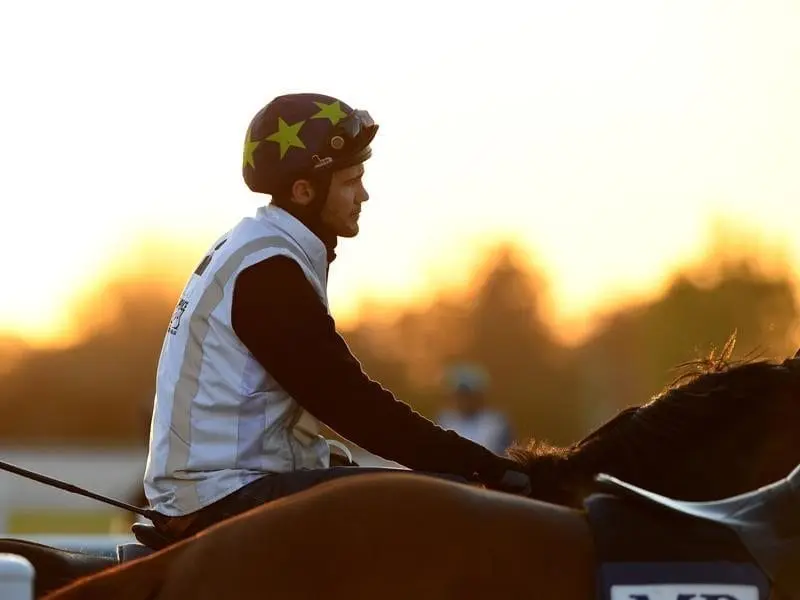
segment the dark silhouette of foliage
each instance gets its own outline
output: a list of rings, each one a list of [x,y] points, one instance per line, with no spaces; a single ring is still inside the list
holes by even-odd
[[[669,383],[678,364],[707,355],[713,347],[721,348],[734,331],[737,335],[736,354],[777,358],[792,352],[799,314],[789,273],[766,276],[746,257],[718,261],[712,253],[702,264],[713,276],[700,277],[694,272],[677,273],[660,298],[617,307],[601,319],[591,336],[575,347],[561,345],[545,310],[550,297],[545,283],[520,250],[503,243],[487,256],[465,293],[439,295],[429,305],[404,307],[389,320],[368,312],[343,334],[368,374],[428,417],[433,417],[443,401],[442,376],[449,364],[464,360],[480,362],[491,376],[491,403],[508,413],[520,438],[533,437],[559,444],[572,442],[621,408],[642,402]],[[177,278],[164,276],[163,255],[168,249],[146,252],[137,268],[125,278],[109,278],[108,285],[82,301],[74,316],[83,326],[84,336],[69,348],[31,349],[18,339],[0,340],[0,438],[5,443],[143,444],[147,438],[156,367],[164,332],[185,277],[182,272]]]

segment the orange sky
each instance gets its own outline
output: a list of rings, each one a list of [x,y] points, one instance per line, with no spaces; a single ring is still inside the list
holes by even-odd
[[[547,272],[559,320],[577,323],[601,306],[658,289],[666,274],[703,250],[708,222],[715,214],[755,227],[771,241],[785,243],[791,260],[800,260],[800,177],[797,170],[800,141],[800,2],[704,0],[517,3],[509,0],[477,5],[461,3],[456,15],[444,3],[398,2],[376,15],[374,3],[350,2],[346,12],[330,13],[329,4],[308,0],[304,18],[288,4],[242,2],[204,6],[186,2],[127,4],[53,1],[47,4],[11,3],[0,10],[0,53],[15,57],[2,69],[3,109],[0,113],[0,239],[5,293],[0,296],[0,329],[43,341],[69,330],[64,307],[98,276],[111,259],[147,232],[187,243],[181,264],[190,264],[216,236],[263,200],[248,193],[240,179],[241,147],[248,120],[270,97],[289,91],[322,91],[369,110],[382,126],[365,177],[372,197],[362,216],[362,235],[342,243],[330,284],[333,314],[350,317],[364,296],[391,302],[412,298],[443,282],[463,280],[479,251],[473,241],[508,235],[520,240]]]

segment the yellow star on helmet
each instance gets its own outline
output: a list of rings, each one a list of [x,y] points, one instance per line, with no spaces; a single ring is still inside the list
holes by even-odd
[[[300,121],[289,126],[280,116],[278,119],[278,131],[267,137],[264,141],[270,141],[278,143],[280,147],[280,158],[282,159],[287,151],[291,147],[306,148],[303,142],[298,136],[299,132],[305,121]]]
[[[314,119],[323,118],[329,119],[332,125],[336,125],[341,119],[347,116],[347,113],[343,111],[340,105],[340,101],[337,100],[329,104],[314,101],[314,104],[321,110],[310,118]]]
[[[261,142],[256,140],[257,141],[251,140],[251,132],[249,128],[248,129],[245,144],[243,156],[243,168],[245,165],[249,165],[255,170],[254,156],[253,155],[255,150]]]

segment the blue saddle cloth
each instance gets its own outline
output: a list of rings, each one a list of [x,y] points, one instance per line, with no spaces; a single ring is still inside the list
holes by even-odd
[[[595,494],[586,499],[585,506],[593,534],[598,562],[597,583],[597,597],[602,600],[768,600],[771,591],[770,580],[753,561],[749,553],[734,532],[715,523],[694,519],[678,513],[671,513],[632,499],[608,494]]]

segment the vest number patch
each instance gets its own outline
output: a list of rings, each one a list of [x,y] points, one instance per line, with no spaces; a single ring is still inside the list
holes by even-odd
[[[757,587],[749,585],[715,584],[697,584],[671,583],[669,584],[626,585],[612,585],[610,596],[611,600],[759,600],[759,592]]]

